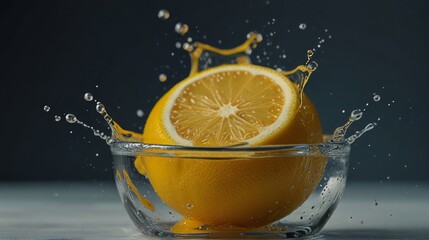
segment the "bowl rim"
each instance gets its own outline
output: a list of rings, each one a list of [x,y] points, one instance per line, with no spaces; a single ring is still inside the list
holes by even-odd
[[[111,152],[113,156],[129,156],[133,157],[144,156],[160,157],[179,158],[214,159],[230,159],[269,158],[281,158],[305,156],[308,157],[347,157],[350,153],[351,145],[345,142],[336,143],[334,142],[326,142],[314,144],[293,144],[252,146],[244,143],[228,146],[202,147],[158,144],[145,143],[141,142],[136,142],[116,141],[110,144]]]

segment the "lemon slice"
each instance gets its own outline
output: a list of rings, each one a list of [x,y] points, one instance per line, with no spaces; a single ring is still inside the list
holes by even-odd
[[[270,68],[253,65],[235,65],[218,66],[193,75],[180,82],[165,94],[157,103],[150,113],[144,129],[144,138],[147,143],[184,145],[193,146],[219,146],[232,145],[245,142],[255,146],[272,144],[317,143],[322,141],[322,129],[316,110],[305,95],[301,104],[296,84],[292,82],[285,76]],[[225,161],[147,156],[138,158],[135,164],[141,173],[147,175],[156,192],[167,205],[184,216],[184,221],[176,226],[172,231],[191,232],[196,228],[184,229],[180,226],[210,225],[217,226],[261,227],[282,218],[292,212],[305,201],[320,181],[326,161],[324,158],[299,157],[252,159],[233,159]]]

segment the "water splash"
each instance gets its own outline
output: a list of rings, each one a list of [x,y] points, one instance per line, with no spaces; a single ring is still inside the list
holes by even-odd
[[[373,129],[378,124],[374,123],[370,123],[363,129],[358,131],[354,134],[347,138],[345,138],[347,131],[352,124],[352,123],[361,119],[363,115],[363,114],[362,110],[358,109],[352,111],[348,120],[345,124],[341,126],[336,128],[333,134],[333,135],[329,141],[332,142],[337,143],[341,143],[345,142],[349,144],[351,144],[365,133]]]
[[[105,133],[100,131],[78,119],[75,114],[69,113],[65,115],[65,121],[71,124],[77,124],[83,127],[92,131],[94,135],[100,138],[105,141],[109,145],[116,141],[135,141],[142,142],[143,138],[142,134],[136,133],[131,131],[125,130],[116,123],[108,113],[105,106],[100,102],[95,100],[91,93],[84,93],[84,100],[89,102],[93,101],[97,104],[95,108],[98,113],[101,114],[108,125],[111,131],[110,135],[105,134]],[[56,115],[54,118],[57,122],[61,120],[60,116]],[[141,113],[137,110],[137,115],[144,114],[140,109]]]
[[[191,61],[191,68],[188,77],[193,75],[201,71],[199,64],[204,53],[211,52],[224,56],[236,56],[236,63],[241,64],[251,64],[249,56],[252,52],[248,50],[256,48],[263,40],[263,36],[256,32],[250,32],[247,36],[247,40],[237,47],[229,49],[220,49],[210,45],[198,42],[192,43],[186,42],[180,45],[189,53]],[[93,131],[94,135],[99,136],[109,144],[115,141],[128,141],[143,142],[143,134],[137,133],[123,129],[118,123],[116,123],[108,113],[105,106],[100,102],[94,99],[93,95],[90,93],[84,93],[84,100],[90,102],[95,102],[96,104],[95,108],[98,113],[103,116],[111,131],[111,136],[109,136],[80,121],[74,114],[67,114],[65,119],[69,123],[76,123]],[[307,55],[307,60],[305,64],[301,65],[290,71],[281,71],[279,72],[287,77],[297,84],[302,105],[303,92],[304,88],[307,83],[312,72],[316,70],[318,66],[316,62],[311,60],[314,54],[313,50],[308,50]],[[189,28],[186,24],[179,23],[174,27],[179,34],[186,34]],[[159,75],[159,79],[161,82],[167,80],[167,76],[163,73]],[[137,116],[142,117],[144,113],[137,111]]]
[[[247,36],[247,40],[243,43],[234,48],[228,49],[220,49],[210,45],[198,42],[191,43],[187,42],[183,43],[177,42],[176,47],[181,46],[188,51],[191,61],[191,67],[188,78],[201,71],[200,64],[201,58],[209,52],[215,53],[224,56],[232,56],[236,57],[236,63],[243,64],[251,64],[249,56],[252,49],[256,48],[259,43],[263,41],[262,35],[256,32],[250,32]],[[67,114],[65,118],[68,123],[76,123],[92,130],[95,136],[99,136],[109,144],[115,141],[128,141],[143,142],[143,134],[125,130],[116,123],[108,113],[105,106],[100,102],[94,99],[92,93],[85,93],[84,98],[87,102],[96,102],[96,111],[103,116],[111,131],[111,137],[82,122],[74,114]],[[307,61],[302,65],[297,66],[295,69],[289,71],[277,70],[282,74],[287,77],[296,84],[300,98],[301,106],[303,101],[304,88],[308,82],[311,75],[318,67],[318,63],[312,60],[315,50],[307,50]],[[375,127],[377,123],[369,123],[366,127],[347,138],[345,138],[348,129],[353,122],[360,120],[363,114],[362,110],[358,109],[351,112],[348,122],[336,129],[330,141],[337,143],[346,142],[350,144],[365,133]],[[175,28],[179,34],[186,34],[189,28],[186,24],[178,23]],[[167,80],[167,76],[163,73],[159,75],[159,80],[162,82]],[[138,117],[143,117],[144,113],[139,109],[136,113]],[[374,94],[374,101],[379,101],[380,96]],[[49,107],[45,106],[44,110],[49,112]],[[203,70],[209,66],[203,66]]]
[[[70,114],[67,114],[65,118],[68,123],[73,124],[78,124],[85,128],[92,130],[93,134],[98,137],[105,141],[109,145],[114,142],[114,139],[111,137],[98,130],[93,127],[88,125],[85,123],[81,121],[73,114],[69,113]]]

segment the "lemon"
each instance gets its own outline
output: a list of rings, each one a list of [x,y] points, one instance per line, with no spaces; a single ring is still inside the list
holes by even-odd
[[[296,84],[277,71],[263,66],[231,64],[214,67],[191,76],[178,83],[162,97],[151,111],[144,129],[145,143],[168,144],[191,146],[226,146],[241,143],[247,143],[255,146],[259,145],[317,143],[322,142],[322,129],[316,109],[305,95],[301,104]],[[323,173],[326,159],[300,156],[291,158],[240,159],[220,160],[157,157],[142,157],[135,162],[141,172],[147,175],[156,192],[167,205],[184,216],[185,222],[180,225],[195,226],[205,224],[216,226],[258,227],[266,225],[284,217],[301,205],[308,197],[317,185]],[[181,228],[177,231],[188,231]]]

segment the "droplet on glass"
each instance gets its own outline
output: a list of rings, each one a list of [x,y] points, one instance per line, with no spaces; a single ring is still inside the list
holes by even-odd
[[[45,112],[49,112],[50,111],[50,107],[47,105],[46,104],[43,108],[43,109]]]
[[[168,79],[167,78],[166,74],[163,73],[159,75],[159,81],[164,82]]]
[[[54,118],[55,121],[58,122],[61,120],[61,117],[57,115],[55,115]]]
[[[93,99],[93,95],[92,94],[88,92],[89,93],[85,93],[84,95],[84,99],[87,101],[92,101]]]
[[[161,9],[158,13],[158,18],[164,20],[165,20],[169,19],[170,15],[169,11],[165,9]]]
[[[304,30],[305,30],[307,26],[306,25],[305,23],[301,23],[299,26],[299,29]]]
[[[77,121],[77,119],[74,114],[68,114],[65,116],[65,120],[69,123],[76,123]]]
[[[139,108],[136,112],[137,116],[139,117],[143,117],[144,116],[144,112],[140,109]]]
[[[188,31],[189,30],[189,26],[187,24],[181,23],[180,22],[176,24],[175,27],[175,31],[181,35],[185,35]]]
[[[175,45],[176,48],[179,49],[181,48],[182,44],[180,42],[176,42]]]
[[[190,203],[187,203],[186,207],[189,209],[192,209],[193,207],[194,206]]]

